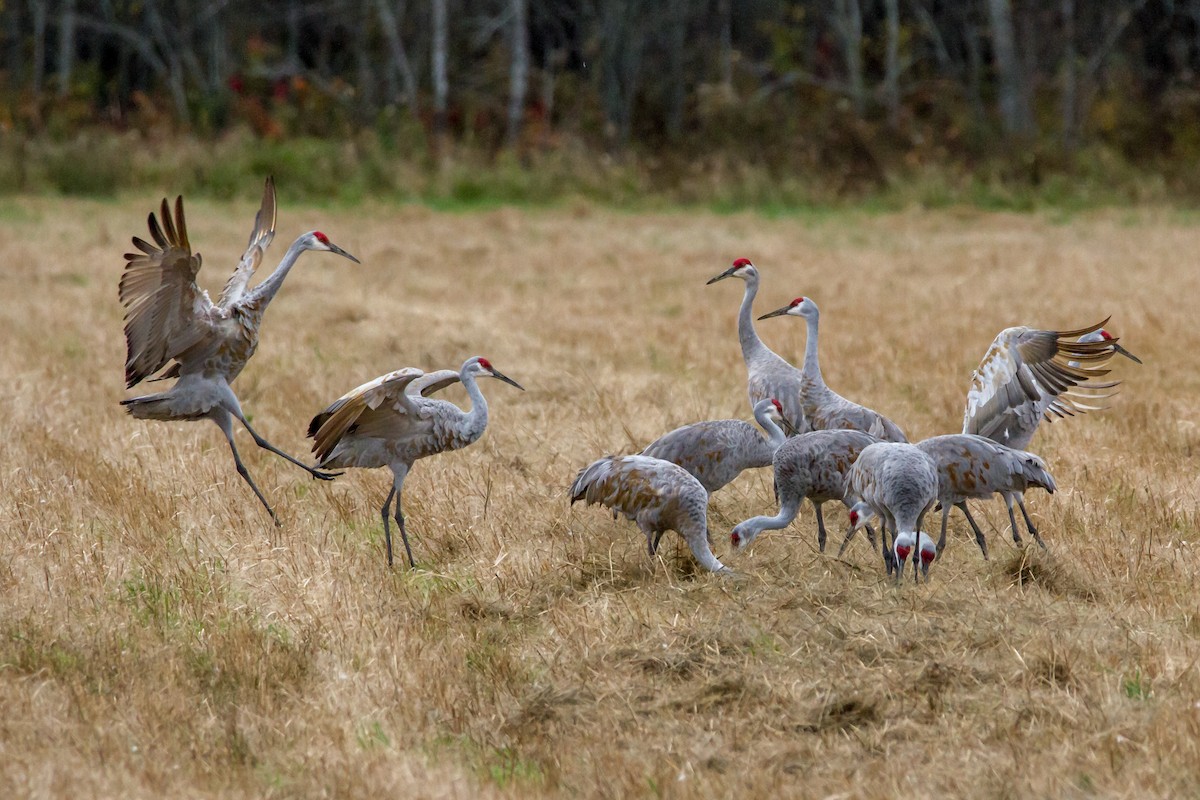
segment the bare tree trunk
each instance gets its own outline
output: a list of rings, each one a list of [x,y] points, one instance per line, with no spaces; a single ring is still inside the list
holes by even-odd
[[[686,97],[685,70],[686,40],[689,17],[689,0],[671,0],[670,9],[668,55],[669,70],[665,127],[668,138],[673,141],[678,140],[682,133]]]
[[[836,27],[841,35],[847,75],[847,84],[850,97],[856,114],[861,117],[865,111],[865,95],[862,60],[862,42],[863,28],[861,8],[858,0],[836,0],[837,12]]]
[[[899,120],[899,41],[900,33],[899,0],[884,0],[887,33],[884,90],[884,96],[890,124],[896,126]]]
[[[1061,8],[1065,46],[1062,80],[1061,114],[1062,118],[1062,148],[1068,155],[1074,153],[1076,142],[1076,105],[1077,101],[1076,70],[1077,52],[1075,44],[1075,0],[1061,0]]]
[[[722,88],[727,96],[732,94],[733,72],[732,19],[731,0],[718,0],[718,15],[720,27],[720,77]]]
[[[69,94],[72,76],[75,52],[75,14],[76,0],[64,0],[59,22],[58,84],[58,97],[64,97]]]
[[[1015,42],[1011,0],[987,0],[991,27],[994,63],[998,80],[999,105],[1002,124],[1006,134],[1026,136],[1032,133],[1032,118],[1027,96],[1022,87],[1022,74],[1018,61]]]
[[[381,23],[383,34],[389,48],[392,68],[388,71],[389,79],[389,88],[394,82],[394,75],[398,74],[403,85],[403,103],[415,118],[418,111],[418,101],[416,80],[399,31],[398,19],[403,16],[404,8],[403,0],[398,3],[398,13],[394,13],[388,0],[375,0],[375,4]],[[393,94],[389,101],[397,95]]]
[[[158,6],[158,0],[147,0],[146,5],[147,20],[151,33],[165,57],[162,61],[165,68],[165,76],[175,107],[178,119],[185,124],[191,122],[183,79],[183,67],[179,49],[169,36]]]
[[[432,37],[431,60],[434,95],[434,145],[435,157],[440,160],[444,150],[448,90],[447,67],[447,43],[448,37],[447,0],[432,0]]]
[[[32,58],[31,89],[35,102],[40,102],[43,88],[45,65],[45,54],[48,0],[30,0],[31,11],[33,18],[33,49]]]
[[[986,118],[982,96],[982,85],[983,59],[979,44],[980,34],[973,23],[965,22],[964,39],[966,45],[968,65],[967,87],[969,102],[976,127],[982,129]]]
[[[510,0],[512,16],[511,29],[510,91],[507,118],[507,132],[506,139],[508,146],[512,147],[516,145],[519,139],[523,119],[528,82],[529,56],[528,0]]]

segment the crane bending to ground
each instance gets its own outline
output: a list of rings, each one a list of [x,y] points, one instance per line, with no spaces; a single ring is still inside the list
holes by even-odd
[[[967,434],[948,434],[929,438],[915,445],[931,457],[937,466],[939,479],[938,499],[942,507],[941,535],[937,543],[938,553],[945,549],[948,517],[952,506],[960,508],[974,531],[976,539],[985,560],[989,557],[985,537],[968,510],[966,500],[971,499],[986,499],[997,493],[1001,494],[1007,506],[1014,542],[1021,543],[1013,508],[1014,500],[1021,510],[1029,534],[1045,549],[1044,544],[1025,507],[1023,495],[1029,487],[1040,487],[1053,494],[1057,487],[1044,462],[1034,454],[1008,447],[982,436]]]
[[[981,435],[1018,450],[1026,450],[1043,417],[1047,421],[1103,408],[1092,404],[1111,397],[1119,381],[1097,381],[1111,371],[1107,367],[1117,352],[1141,363],[1112,337],[1104,338],[1106,319],[1098,324],[1070,331],[1037,330],[1027,327],[1009,327],[996,336],[973,375],[963,420],[963,433]]]
[[[938,474],[936,465],[928,455],[913,444],[882,442],[865,447],[848,471],[846,479],[847,501],[854,501],[851,510],[851,526],[842,545],[842,551],[858,527],[863,526],[872,514],[881,519],[884,558],[890,575],[895,570],[897,582],[902,578],[903,563],[900,552],[893,549],[905,533],[913,536],[914,543],[925,515],[937,500]],[[893,534],[893,545],[888,547],[888,527]]]
[[[904,433],[895,423],[877,412],[848,400],[835,392],[826,385],[821,372],[818,352],[819,310],[812,298],[798,297],[786,306],[761,316],[760,320],[787,315],[804,318],[807,326],[807,335],[800,394],[802,409],[806,419],[813,430],[853,429],[868,433],[884,441],[907,442]]]
[[[166,199],[161,202],[161,223],[152,212],[147,222],[153,243],[134,236],[133,245],[140,252],[125,254],[127,264],[119,284],[119,298],[126,309],[125,328],[127,351],[125,374],[128,389],[172,363],[156,380],[178,378],[168,391],[121,400],[122,404],[134,418],[162,420],[212,420],[221,429],[232,451],[238,473],[246,481],[278,526],[278,517],[247,471],[234,442],[232,420],[237,419],[253,437],[256,444],[307,470],[316,478],[328,480],[335,476],[316,470],[272,445],[250,426],[230,385],[256,350],[262,316],[300,255],[307,250],[333,252],[357,263],[357,259],[331,242],[321,231],[306,232],[294,241],[273,273],[253,289],[246,288],[275,233],[276,209],[274,182],[268,177],[260,210],[243,256],[216,303],[194,282],[201,265],[201,254],[192,252],[186,229],[182,197],[177,197],[173,218]]]
[[[798,369],[767,347],[755,331],[752,306],[759,287],[760,277],[756,268],[747,258],[739,258],[725,271],[707,281],[709,285],[732,276],[745,281],[745,290],[738,317],[738,336],[748,375],[748,394],[752,407],[763,400],[773,398],[780,400],[784,417],[797,432],[804,432],[811,429],[805,420],[800,401],[802,375]]]
[[[436,373],[431,393],[458,379],[462,382],[472,404],[470,411],[464,411],[454,404],[408,392],[408,387],[426,375],[420,369],[406,368],[383,375],[348,392],[312,419],[308,428],[308,437],[315,439],[312,448],[321,469],[389,467],[393,474],[393,486],[381,509],[388,566],[394,564],[388,512],[395,498],[395,514],[410,567],[415,568],[402,511],[403,482],[418,459],[469,446],[481,437],[488,424],[488,405],[477,383],[478,377],[492,377],[522,390],[520,384],[496,370],[486,358],[475,356],[464,362],[455,380],[446,378],[444,372]]]
[[[697,479],[683,468],[668,461],[643,455],[606,456],[579,470],[570,490],[571,504],[584,499],[588,505],[598,504],[620,513],[636,523],[647,539],[647,549],[652,558],[655,554],[662,535],[666,530],[675,530],[685,539],[698,563],[706,569],[718,573],[731,572],[713,555],[708,542],[706,517],[709,494]]]
[[[814,505],[818,527],[818,542],[821,553],[825,549],[826,533],[821,506],[827,501],[845,501],[845,475],[864,448],[879,441],[876,437],[853,429],[830,431],[814,431],[789,439],[776,452],[774,458],[774,488],[780,511],[774,516],[756,516],[737,524],[731,532],[731,543],[738,550],[744,549],[764,530],[784,529],[794,520],[804,499],[809,499]],[[873,547],[875,542],[874,532],[868,527],[868,535]]]
[[[780,425],[791,427],[783,415],[780,402],[775,398],[758,401],[754,407],[754,417],[765,433],[766,437],[750,423],[736,419],[704,421],[680,427],[662,436],[644,449],[642,455],[669,461],[682,467],[699,480],[709,495],[731,482],[746,469],[770,466],[775,453],[788,438]]]

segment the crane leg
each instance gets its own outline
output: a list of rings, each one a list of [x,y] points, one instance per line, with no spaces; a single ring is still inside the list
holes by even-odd
[[[1027,531],[1043,549],[1047,549],[1046,546],[1040,536],[1036,526],[1033,523],[1025,507],[1022,496],[1018,495],[1017,502],[1026,524]]]
[[[986,539],[982,531],[970,513],[965,500],[957,505],[962,511],[968,522],[971,526],[974,532],[977,543],[985,560],[989,560]]]
[[[826,542],[827,537],[822,511],[822,504],[818,503],[814,503],[816,517],[818,525],[818,543],[820,552],[824,554]]]
[[[647,539],[649,554],[652,559],[655,556],[661,540],[665,531],[659,531],[651,538],[651,534],[647,534]]]
[[[864,526],[872,551],[873,551],[876,545],[876,538],[875,533],[873,528],[869,524]]]
[[[837,554],[840,559],[856,532],[855,528],[851,527],[847,532]],[[872,550],[874,549],[875,543],[873,535],[871,535],[871,542]]]
[[[322,480],[332,480],[342,473],[335,473],[325,472],[309,466],[276,447],[263,437],[250,425],[242,411],[235,395],[226,386],[227,394],[225,405],[226,410],[236,418],[246,429],[259,447],[267,450],[279,456],[310,473],[314,478]]]
[[[274,511],[251,477],[241,458],[234,442],[232,420],[228,412],[218,407],[210,413],[210,418],[219,426],[228,442],[235,461],[237,472],[250,487],[270,515],[276,527],[282,526]]]
[[[1014,513],[1013,505],[1013,499],[1011,495],[1007,494],[1003,497],[1006,503],[1012,531],[1013,541],[1017,544],[1021,544],[1021,539],[1018,530],[1017,524]]]
[[[385,534],[385,539],[387,562],[389,568],[393,566],[393,558],[392,543],[389,518],[393,499],[396,493],[395,486],[393,486],[382,507],[381,513]]]
[[[941,530],[940,536],[936,546],[937,551],[940,556],[946,545],[948,518],[950,510],[950,505],[942,504],[941,509],[942,513]]]
[[[393,490],[395,494],[395,518],[399,526],[410,569],[415,569],[415,565],[406,531],[404,517],[402,511],[402,486],[407,473],[407,467],[400,469],[393,466],[395,476]]]

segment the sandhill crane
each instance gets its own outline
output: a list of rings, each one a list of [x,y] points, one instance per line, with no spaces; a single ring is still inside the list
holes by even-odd
[[[1102,408],[1091,404],[1113,396],[1105,391],[1118,387],[1119,381],[1095,381],[1111,372],[1106,368],[1117,351],[1134,358],[1112,338],[1092,338],[1087,335],[1101,331],[1108,318],[1101,323],[1070,331],[1037,330],[1027,327],[1009,327],[996,336],[973,375],[963,422],[963,433],[978,434],[1013,448],[1026,450],[1040,422]]]
[[[418,459],[468,446],[481,437],[488,423],[488,405],[476,381],[480,377],[491,377],[523,390],[519,384],[496,370],[486,358],[475,356],[464,362],[457,375],[473,404],[467,412],[452,403],[408,393],[405,389],[425,376],[420,369],[406,368],[383,375],[348,392],[312,419],[308,428],[308,437],[315,439],[312,448],[321,469],[389,467],[393,474],[393,486],[381,509],[385,532],[386,552],[389,567],[394,563],[388,511],[395,497],[395,514],[410,567],[415,568],[402,511],[402,491],[405,478]],[[449,383],[442,371],[438,380]]]
[[[950,434],[929,438],[915,445],[932,458],[937,466],[939,477],[938,500],[942,506],[942,525],[937,547],[939,553],[945,548],[948,515],[952,506],[960,507],[974,531],[977,542],[985,559],[988,555],[985,537],[968,511],[966,500],[990,498],[993,494],[1000,493],[1008,509],[1014,542],[1021,542],[1012,506],[1015,500],[1023,515],[1028,533],[1044,548],[1044,543],[1026,511],[1022,495],[1029,487],[1040,487],[1052,494],[1056,489],[1056,484],[1042,459],[1033,454],[1005,446],[981,436],[968,434]]]
[[[807,337],[800,392],[801,405],[808,424],[815,430],[850,429],[864,431],[884,441],[907,442],[906,436],[897,425],[879,413],[846,399],[829,388],[823,380],[818,357],[819,310],[812,298],[800,297],[783,307],[761,316],[760,320],[787,315],[804,318],[807,326]]]
[[[713,554],[708,543],[706,516],[709,495],[697,479],[681,467],[668,461],[643,455],[605,456],[580,470],[570,488],[571,504],[584,499],[588,505],[599,504],[622,514],[636,523],[646,537],[648,552],[653,558],[663,533],[668,530],[675,530],[684,538],[699,564],[710,571],[722,573],[731,572]]]
[[[879,441],[876,437],[853,429],[832,431],[813,431],[787,440],[776,452],[773,460],[775,494],[780,507],[777,516],[755,516],[736,525],[731,533],[731,543],[738,550],[745,548],[764,530],[785,528],[794,520],[804,499],[809,499],[814,505],[818,527],[819,551],[824,552],[826,535],[821,505],[832,500],[845,501],[845,477],[850,467],[863,449]],[[874,533],[868,529],[870,540],[874,543]]]
[[[1110,334],[1106,329],[1101,328],[1084,335],[1078,338],[1077,342],[1082,343],[1098,342],[1103,341],[1109,343],[1114,354],[1120,354],[1140,365],[1143,363],[1140,358],[1131,353],[1118,343],[1117,339]],[[1080,362],[1072,360],[1067,363],[1072,367],[1080,367]]]
[[[899,573],[902,574],[906,560],[914,548],[915,543],[919,542],[918,554],[914,557],[914,575],[918,562],[922,573],[928,583],[928,573],[930,565],[938,556],[938,551],[931,537],[923,531],[920,531],[918,535],[908,531],[897,536],[893,546],[893,552]]]
[[[914,445],[903,443],[880,442],[864,448],[846,474],[846,501],[852,501],[850,529],[842,546],[842,551],[856,529],[866,522],[862,504],[881,520],[884,557],[890,575],[895,568],[897,581],[903,576],[888,541],[887,533],[890,526],[894,541],[904,533],[914,534],[920,530],[924,516],[937,500],[938,474],[936,465],[928,455]]]
[[[132,242],[139,252],[124,255],[127,263],[120,282],[119,297],[126,310],[125,333],[127,345],[126,384],[128,389],[174,361],[157,379],[179,378],[168,391],[120,401],[134,418],[165,420],[213,420],[228,440],[237,470],[278,525],[276,514],[249,474],[234,443],[232,420],[237,419],[253,437],[256,444],[310,472],[316,478],[328,480],[335,476],[313,469],[268,442],[250,426],[230,385],[256,350],[262,316],[300,255],[307,250],[333,252],[357,263],[357,259],[331,242],[321,231],[306,232],[294,241],[273,273],[252,290],[246,288],[275,233],[276,211],[274,182],[268,178],[248,247],[216,303],[194,282],[201,265],[201,256],[190,249],[181,197],[177,197],[173,218],[166,199],[161,202],[161,223],[152,212],[147,220],[153,244],[134,236]]]
[[[709,285],[732,276],[745,281],[745,290],[738,317],[738,336],[748,373],[748,395],[752,406],[765,399],[775,398],[780,401],[785,419],[799,432],[810,430],[804,419],[800,403],[801,383],[801,372],[769,348],[757,335],[752,314],[752,306],[759,287],[760,277],[756,268],[747,258],[738,258],[728,269],[707,281]]]
[[[669,461],[682,467],[699,480],[709,495],[727,485],[746,469],[770,466],[776,450],[788,439],[780,424],[790,426],[782,415],[782,406],[776,398],[758,401],[754,408],[755,419],[766,433],[766,437],[750,423],[736,419],[704,421],[680,427],[662,436],[644,449],[642,455]]]

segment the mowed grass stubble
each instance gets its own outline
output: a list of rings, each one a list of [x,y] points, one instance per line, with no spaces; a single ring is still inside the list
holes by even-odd
[[[278,238],[263,269],[272,268],[293,236],[318,227],[365,263],[307,253],[267,312],[259,351],[234,386],[257,429],[278,446],[305,457],[307,419],[346,390],[391,368],[451,368],[479,353],[528,389],[483,382],[492,413],[488,433],[469,449],[419,462],[405,485],[405,512],[419,571],[385,568],[379,510],[391,482],[386,471],[352,471],[330,486],[237,438],[247,464],[285,524],[278,531],[239,476],[215,425],[132,421],[122,411],[121,257],[158,197],[103,203],[28,198],[0,206],[4,474],[0,511],[0,792],[6,796],[698,796],[1181,796],[1200,792],[1200,598],[1197,594],[1198,335],[1189,298],[1200,296],[1200,230],[1170,212],[1098,213],[1059,224],[1045,217],[952,212],[786,219],[683,213],[632,215],[586,209],[449,214],[388,206],[333,212],[293,206],[281,185]],[[742,255],[763,272],[759,314],[804,294],[821,304],[822,367],[832,388],[895,419],[913,439],[958,430],[970,372],[997,331],[1014,323],[1071,329],[1114,314],[1110,327],[1146,364],[1114,363],[1124,386],[1109,411],[1044,427],[1033,441],[1061,488],[1027,497],[1050,551],[1015,550],[1000,501],[978,507],[994,558],[983,562],[961,517],[928,586],[892,586],[861,539],[842,561],[816,552],[815,522],[807,507],[789,530],[764,534],[746,554],[729,554],[729,527],[773,507],[769,469],[745,474],[710,503],[713,548],[742,579],[701,575],[674,533],[652,563],[633,524],[566,501],[576,470],[607,452],[632,452],[679,423],[750,414],[734,322],[743,284],[704,282]],[[187,205],[190,240],[205,259],[199,281],[215,295],[240,254],[255,208],[199,202]],[[805,332],[797,319],[759,322],[760,335],[785,358],[800,359]]]

